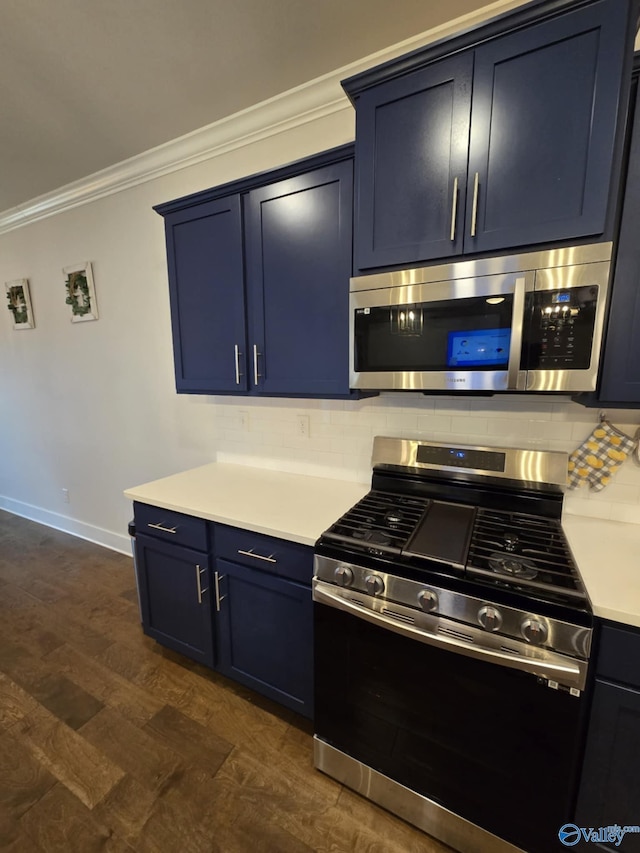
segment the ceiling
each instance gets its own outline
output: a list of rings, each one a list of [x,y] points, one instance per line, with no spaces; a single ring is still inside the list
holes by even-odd
[[[54,0],[0,0],[0,212],[8,209],[215,121],[487,4],[481,0]]]

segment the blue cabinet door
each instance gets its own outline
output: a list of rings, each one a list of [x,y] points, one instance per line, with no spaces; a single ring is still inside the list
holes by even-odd
[[[360,94],[356,109],[356,192],[355,268],[361,269],[412,263],[461,253],[466,194],[466,183],[471,105],[472,53],[439,61],[409,75],[382,84]]]
[[[610,310],[604,349],[604,356],[600,387],[598,397],[600,405],[616,403],[634,407],[640,404],[640,240],[638,236],[638,224],[640,220],[640,90],[639,86],[635,103],[635,112],[616,262],[614,271]]]
[[[496,24],[452,40],[452,56],[441,58],[446,47],[441,44],[390,62],[373,75],[370,70],[344,83],[356,106],[356,206],[355,269],[361,271],[419,264],[438,258],[509,250],[546,243],[612,236],[629,65],[632,42],[632,5],[626,0],[595,0],[561,12],[548,3],[540,3],[539,15],[548,17],[533,24],[529,15],[524,26],[516,9],[512,25],[505,16],[503,35],[496,35]]]
[[[598,680],[595,687],[575,823],[581,827],[640,826],[640,778],[638,774],[638,757],[640,753],[640,691]],[[640,853],[640,834],[626,834],[619,846],[615,843],[593,844],[595,849],[627,853]]]
[[[602,234],[605,229],[616,146],[617,117],[620,106],[619,98],[626,59],[628,4],[619,0],[605,0],[495,40],[477,48],[475,55],[465,237],[465,252],[480,252]]]
[[[247,391],[241,202],[239,194],[169,214],[165,220],[176,383],[177,392],[204,393]]]
[[[348,159],[251,191],[246,200],[247,281],[250,325],[249,344],[252,388],[259,394],[327,396],[348,394],[348,299],[352,252],[352,160]]]
[[[220,597],[220,608],[217,614],[218,638],[218,669],[231,678],[284,705],[308,717],[312,716],[313,682],[313,607],[310,587],[261,571],[218,559],[216,563]]]
[[[210,574],[208,556],[204,553],[168,543],[149,536],[137,535],[135,542],[136,559],[143,627],[145,633],[160,643],[192,659],[209,666],[214,666]]]

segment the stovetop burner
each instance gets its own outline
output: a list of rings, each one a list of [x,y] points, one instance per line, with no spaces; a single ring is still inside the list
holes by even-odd
[[[427,582],[430,576],[461,578],[522,598],[524,608],[528,599],[588,610],[586,594],[560,525],[562,498],[559,492],[552,497],[509,481],[500,489],[490,480],[469,484],[447,472],[402,472],[400,465],[390,473],[374,468],[373,489],[324,533],[320,542],[329,544],[334,551],[344,548],[347,560],[356,560],[359,554],[380,564],[380,571],[424,577]]]
[[[388,545],[392,542],[390,536],[383,531],[380,530],[364,529],[356,530],[352,533],[354,540],[363,541],[371,544],[380,545]]]
[[[529,580],[534,578],[538,575],[538,571],[534,563],[529,559],[522,557],[515,557],[509,553],[501,553],[495,552],[489,556],[488,561],[490,568],[497,573],[516,577],[525,580]],[[507,547],[507,551],[513,550]]]
[[[363,547],[366,553],[377,553],[381,548],[390,553],[400,554],[410,535],[417,526],[430,502],[424,498],[373,490],[344,515],[323,535],[328,538],[356,547]]]
[[[397,509],[391,509],[385,514],[384,518],[384,522],[391,527],[395,529],[399,527],[405,516],[401,510]]]
[[[374,443],[372,490],[322,534],[315,547],[314,601],[339,601],[341,606],[382,614],[386,620],[425,628],[428,632],[492,648],[502,661],[516,649],[539,647],[582,659],[588,658],[592,618],[589,600],[562,529],[562,484],[566,482],[568,455],[556,451],[518,450],[513,448],[457,447],[441,444],[377,437]]]

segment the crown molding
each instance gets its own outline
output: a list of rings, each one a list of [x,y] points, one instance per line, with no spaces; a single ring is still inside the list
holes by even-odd
[[[340,112],[352,111],[352,107],[340,85],[341,80],[433,42],[481,25],[489,19],[522,5],[526,0],[498,0],[480,9],[434,28],[246,109],[43,195],[0,213],[0,235],[37,221],[94,201],[179,170],[214,158],[231,151]]]

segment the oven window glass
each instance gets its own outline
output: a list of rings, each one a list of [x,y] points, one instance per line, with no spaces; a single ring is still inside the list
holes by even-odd
[[[582,701],[565,691],[552,689],[533,675],[426,645],[322,604],[314,604],[315,655],[315,735],[343,753],[530,853],[546,853],[556,849],[558,829],[572,818],[581,740]]]
[[[354,318],[355,368],[357,372],[395,371],[506,370],[508,365],[512,321],[513,299],[512,294],[495,297],[473,297],[420,303],[356,309]]]

